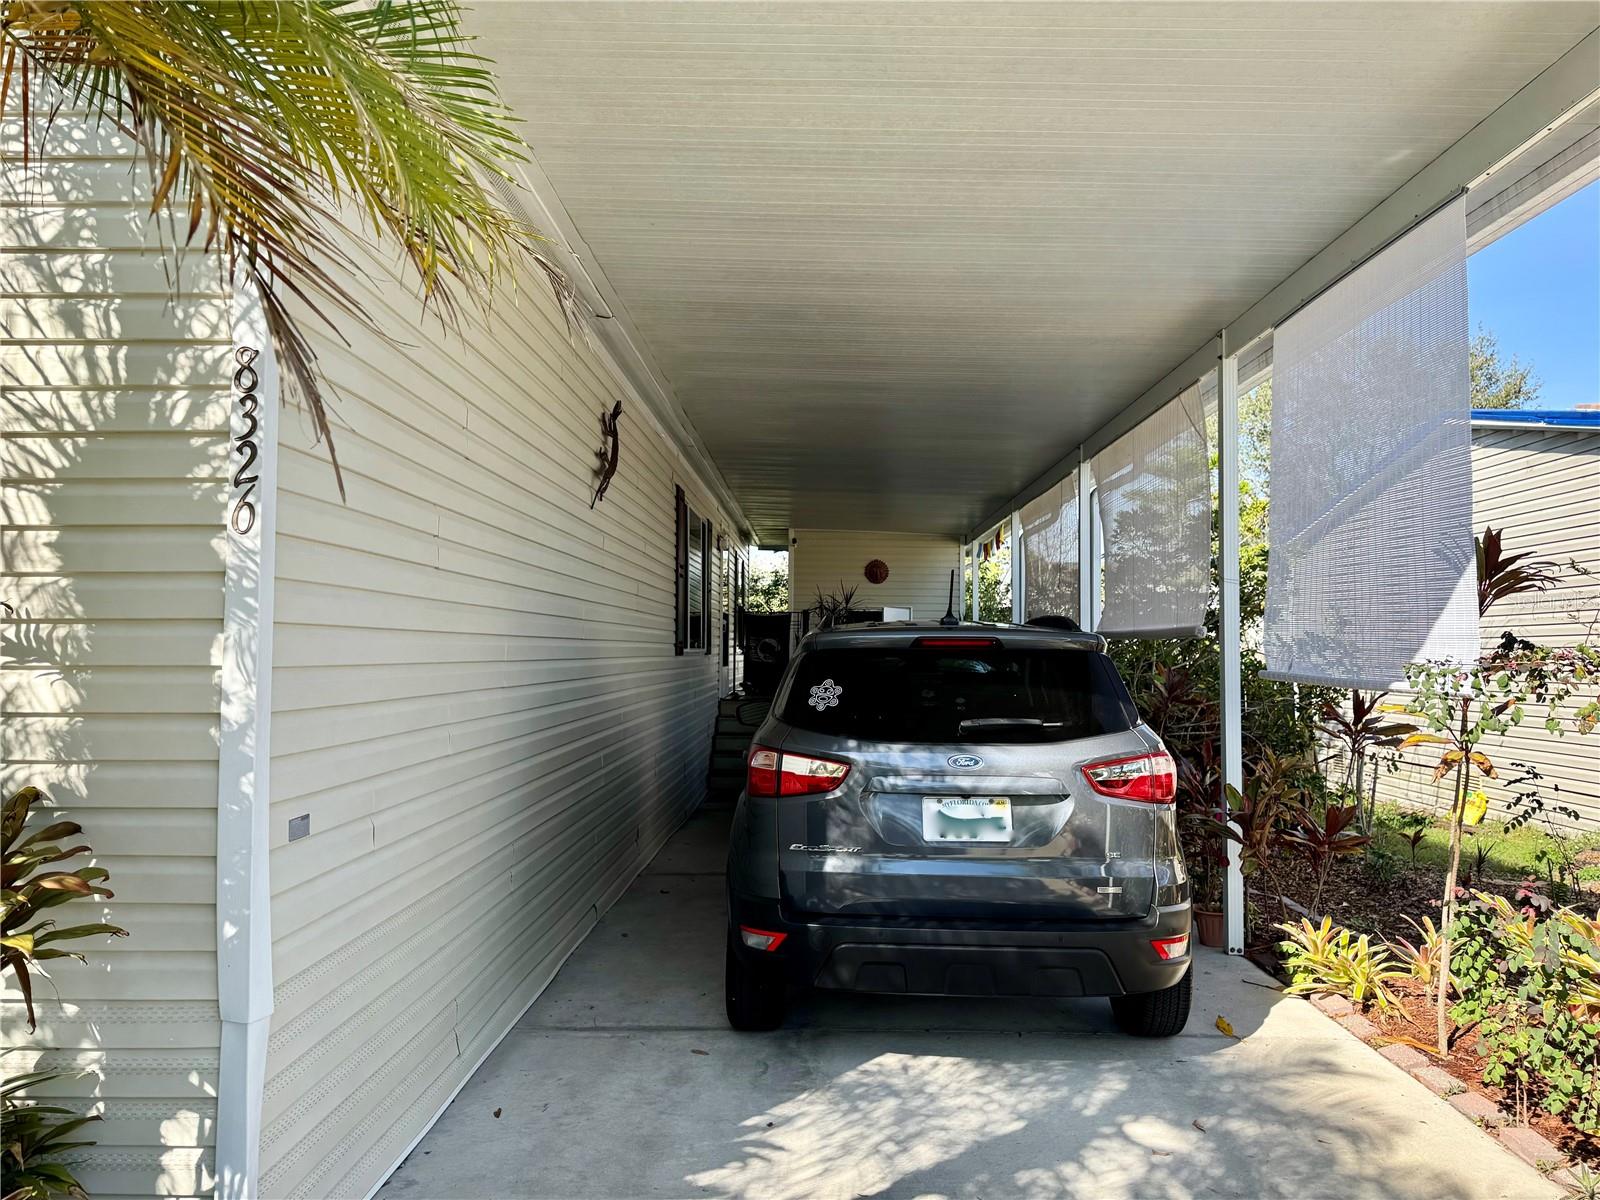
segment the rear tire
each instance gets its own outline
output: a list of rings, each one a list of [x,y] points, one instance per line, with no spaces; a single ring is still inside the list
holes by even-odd
[[[1172,1037],[1183,1029],[1189,1017],[1192,999],[1192,968],[1184,974],[1178,983],[1157,991],[1110,998],[1113,1013],[1122,1030],[1130,1035],[1142,1037]]]
[[[731,934],[726,954],[725,982],[727,1019],[734,1030],[751,1032],[775,1030],[782,1024],[787,1010],[786,986],[780,970],[774,965],[759,965],[747,963],[734,949]]]

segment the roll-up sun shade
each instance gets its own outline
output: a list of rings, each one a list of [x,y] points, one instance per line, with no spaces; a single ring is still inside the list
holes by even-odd
[[[1102,528],[1103,564],[1101,616],[1097,631],[1108,635],[1161,637],[1192,636],[1202,632],[1210,587],[1211,484],[1201,387],[1196,383],[1092,459],[1097,511]]]
[[[1400,680],[1411,660],[1471,661],[1477,655],[1478,637],[1471,505],[1468,316],[1465,258],[1465,198],[1452,202],[1294,314],[1275,330],[1268,586],[1264,643],[1268,674],[1276,678],[1341,686],[1383,688]]]
[[[1021,509],[1024,604],[1024,620],[1044,615],[1078,616],[1079,577],[1078,526],[1078,474],[1075,472]]]

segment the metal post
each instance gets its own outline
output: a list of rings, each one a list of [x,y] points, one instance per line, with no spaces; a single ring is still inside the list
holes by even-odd
[[[1013,512],[1010,519],[1010,555],[1011,577],[1012,621],[1021,624],[1025,619],[1025,582],[1024,559],[1021,546],[1021,521],[1020,512]]]
[[[1218,478],[1219,526],[1219,628],[1222,774],[1224,782],[1240,790],[1243,786],[1242,749],[1242,698],[1240,616],[1239,427],[1237,360],[1230,352],[1225,333],[1221,335],[1217,375],[1219,458]],[[1243,954],[1245,934],[1245,899],[1238,843],[1227,842],[1225,906],[1226,942],[1228,954]]]
[[[963,603],[954,613],[964,621],[971,621],[971,614],[966,611],[966,601],[971,595],[971,589],[966,584],[966,563],[968,563],[968,555],[974,547],[968,546],[963,546],[959,565],[955,571],[955,598]]]
[[[1078,449],[1078,463],[1076,473],[1078,524],[1078,565],[1079,577],[1078,600],[1078,623],[1083,630],[1091,630],[1095,627],[1097,572],[1098,565],[1093,536],[1094,525],[1092,508],[1093,491],[1087,462],[1081,444]]]
[[[971,586],[970,602],[971,608],[971,619],[976,622],[981,616],[979,580],[980,570],[980,543],[976,541],[972,545]]]

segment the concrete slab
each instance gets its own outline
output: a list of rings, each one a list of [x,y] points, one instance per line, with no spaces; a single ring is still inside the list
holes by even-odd
[[[839,1197],[1285,1197],[1544,1198],[1561,1191],[1505,1151],[1447,1103],[1302,1001],[1282,997],[1250,964],[1206,951],[1197,961],[1197,1007],[1184,1035],[1167,1042],[1134,1041],[1115,1032],[1104,1001],[926,1000],[820,994],[798,1006],[783,1030],[767,1035],[735,1035],[722,1018],[721,971],[724,910],[720,844],[726,813],[699,813],[610,912],[381,1192],[388,1199],[478,1197],[609,1198],[709,1196],[793,1200]],[[1225,1016],[1237,1038],[1218,1032],[1216,1017]]]

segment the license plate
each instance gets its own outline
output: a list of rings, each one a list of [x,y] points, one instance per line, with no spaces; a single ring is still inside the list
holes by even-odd
[[[1008,799],[975,797],[923,797],[923,835],[926,842],[1010,842],[1012,835],[1012,810]]]

